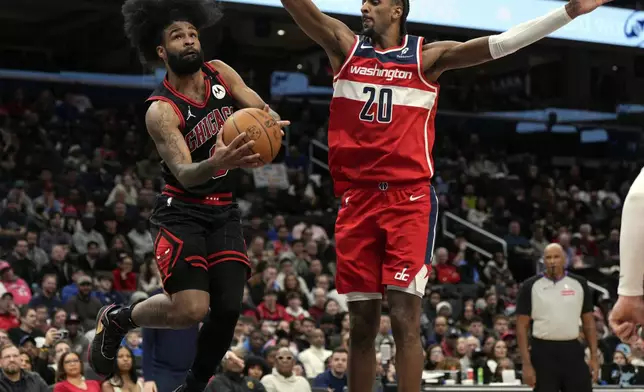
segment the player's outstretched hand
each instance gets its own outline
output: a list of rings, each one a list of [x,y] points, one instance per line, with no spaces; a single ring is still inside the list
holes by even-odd
[[[281,119],[277,113],[273,111],[272,114],[269,105],[265,105],[264,107],[264,111],[270,114],[274,117],[277,117],[276,120],[281,129],[291,124],[291,122],[287,120],[281,120]],[[284,131],[282,130],[281,132],[283,137],[284,135]]]
[[[644,298],[641,296],[620,296],[613,308],[610,314],[609,320],[609,324],[616,336],[626,343],[631,344],[635,343],[638,339],[638,326],[644,325]]]
[[[244,143],[246,134],[242,133],[235,137],[228,146],[223,141],[223,132],[219,131],[217,135],[215,150],[208,161],[214,166],[215,171],[224,170],[230,170],[238,168],[255,168],[261,166],[260,154],[251,152],[255,142],[252,140]]]
[[[567,8],[569,14],[571,18],[575,18],[582,15],[589,13],[593,11],[602,5],[610,2],[613,0],[569,0]]]

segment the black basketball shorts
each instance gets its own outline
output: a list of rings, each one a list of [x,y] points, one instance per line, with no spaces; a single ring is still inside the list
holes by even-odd
[[[191,289],[210,292],[210,285],[213,278],[210,272],[213,266],[222,262],[238,262],[246,265],[250,273],[250,264],[242,231],[241,214],[236,205],[212,206],[186,202],[160,194],[150,220],[152,233],[154,240],[154,253],[165,291],[169,294]]]

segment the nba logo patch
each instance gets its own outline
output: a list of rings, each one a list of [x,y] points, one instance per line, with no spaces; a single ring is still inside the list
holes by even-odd
[[[226,96],[226,92],[224,87],[222,85],[216,84],[212,86],[212,93],[214,97],[220,100],[224,98]]]
[[[573,296],[575,295],[575,291],[571,289],[565,289],[561,291],[561,295],[564,296]]]

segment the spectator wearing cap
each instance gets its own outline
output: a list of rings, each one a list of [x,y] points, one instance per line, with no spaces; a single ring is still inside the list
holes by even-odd
[[[340,348],[334,350],[330,358],[330,364],[329,369],[315,377],[312,383],[313,388],[323,388],[329,391],[342,392],[347,385],[347,375],[346,373],[348,365],[348,356],[349,354],[347,350]]]
[[[19,349],[13,345],[5,345],[0,350],[0,366],[3,370],[0,374],[0,390],[10,392],[48,392],[49,388],[43,379],[36,373],[25,371],[21,369],[21,361]]]
[[[39,337],[43,337],[44,333],[40,330],[36,328],[37,320],[36,312],[33,308],[27,307],[23,307],[20,311],[20,326],[11,329],[7,332],[10,339],[14,344],[19,345],[21,340],[24,336]]]
[[[107,247],[103,235],[96,230],[95,231],[96,221],[95,215],[87,214],[80,219],[81,227],[73,234],[73,244],[76,251],[82,255],[88,254],[88,246],[90,242],[97,244],[101,253],[107,253]]]
[[[71,235],[63,230],[63,220],[62,216],[58,211],[51,216],[49,223],[49,228],[45,231],[41,233],[40,240],[40,247],[46,252],[52,252],[54,245],[66,245],[71,246],[73,242]]]
[[[32,298],[29,304],[33,307],[41,305],[46,306],[49,314],[53,313],[55,309],[63,307],[63,303],[57,293],[57,277],[53,274],[47,274],[43,276],[41,284],[41,291]]]
[[[25,280],[16,275],[15,274],[13,269],[9,263],[5,261],[0,261],[0,278],[3,285],[7,292],[13,294],[15,304],[19,306],[28,304],[32,297],[31,290]]]
[[[11,254],[7,258],[7,260],[14,270],[14,273],[24,279],[30,287],[36,281],[37,273],[37,267],[34,261],[31,260],[28,256],[28,248],[27,241],[23,239],[18,239]]]
[[[13,295],[9,292],[5,292],[0,298],[0,330],[7,331],[13,328],[17,328],[20,324],[19,319],[19,312],[13,301]]]
[[[523,373],[524,383],[536,387],[535,391],[546,391],[569,390],[577,392],[590,392],[592,388],[592,380],[597,380],[599,375],[598,348],[591,294],[585,279],[566,273],[564,269],[566,256],[560,244],[551,244],[546,247],[544,254],[546,270],[543,275],[539,275],[525,281],[521,287],[517,303],[517,339],[523,364]],[[584,352],[578,339],[580,317],[591,355],[590,363],[592,374],[584,359]],[[532,324],[532,338],[530,344],[528,332]]]
[[[77,354],[82,355],[87,352],[88,347],[90,342],[81,331],[81,320],[76,313],[69,313],[66,318],[65,327],[68,333],[67,339],[71,342],[71,350]]]
[[[458,339],[460,336],[460,332],[457,328],[453,327],[449,327],[443,340],[441,344],[445,356],[450,357],[457,357],[456,349]]]
[[[325,334],[320,328],[313,331],[309,337],[310,347],[301,352],[298,358],[302,364],[308,378],[313,378],[325,371],[326,366],[325,365],[327,359],[331,356],[332,352],[329,350],[325,349]]]
[[[77,294],[71,297],[65,306],[68,313],[76,313],[80,319],[82,325],[87,332],[95,327],[95,319],[98,312],[102,305],[100,301],[96,297],[92,296],[93,283],[91,278],[85,275],[79,277],[78,282],[79,290]]]

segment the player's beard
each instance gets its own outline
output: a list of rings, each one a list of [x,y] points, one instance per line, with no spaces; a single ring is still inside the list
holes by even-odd
[[[193,52],[188,51],[181,53],[174,53],[170,51],[167,51],[167,60],[168,66],[176,75],[183,76],[193,74],[201,69],[204,61],[204,55],[203,50],[199,50],[195,56],[189,56]]]

